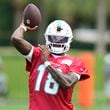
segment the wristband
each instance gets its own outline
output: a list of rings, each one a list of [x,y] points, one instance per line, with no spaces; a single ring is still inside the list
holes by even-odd
[[[22,25],[19,26],[24,29],[25,33],[27,30],[26,26]]]
[[[81,75],[77,73],[73,73],[77,76],[78,80],[80,80]]]
[[[44,63],[45,67],[47,67],[52,64],[48,61],[45,61]]]

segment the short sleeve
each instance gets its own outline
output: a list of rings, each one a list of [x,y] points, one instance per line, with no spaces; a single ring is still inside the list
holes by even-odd
[[[35,63],[36,59],[40,56],[41,52],[39,48],[40,47],[33,47],[33,52],[31,60],[31,63],[27,58],[26,61],[26,71],[30,72],[34,63]]]
[[[33,45],[31,49],[31,50],[28,55],[23,56],[30,62],[31,62],[34,49]]]
[[[71,66],[70,67],[70,71],[74,72],[81,75],[80,80],[84,80],[89,78],[90,77],[88,73],[88,69],[87,68],[84,64],[80,59],[76,59],[74,60],[73,61],[73,62]]]

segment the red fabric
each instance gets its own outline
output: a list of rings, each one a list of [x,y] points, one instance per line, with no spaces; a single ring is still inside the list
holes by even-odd
[[[72,103],[72,99],[73,87],[72,87],[65,89],[60,86],[52,77],[48,71],[42,63],[41,58],[41,52],[39,48],[34,48],[34,52],[32,57],[32,61],[30,64],[27,60],[26,66],[26,70],[30,72],[29,79],[29,110],[74,110],[74,107]],[[81,61],[76,58],[69,56],[68,55],[56,58],[52,55],[49,56],[49,60],[52,64],[52,65],[58,69],[62,70],[64,74],[66,74],[70,71],[74,71],[80,74],[87,75],[88,75],[87,71],[84,71],[87,70],[86,67],[83,72],[79,69],[84,67],[83,66],[81,62],[80,64]],[[61,62],[65,59],[72,61],[72,63],[69,67],[67,64],[65,64]]]

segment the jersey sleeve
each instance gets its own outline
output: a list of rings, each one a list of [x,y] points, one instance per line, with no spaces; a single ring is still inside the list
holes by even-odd
[[[41,52],[39,48],[40,47],[34,47],[34,45],[32,49],[34,49],[30,51],[30,52],[26,57],[25,55],[26,61],[26,71],[30,72],[32,67],[32,65],[36,58],[38,58]]]
[[[27,61],[31,62],[34,49],[33,45],[31,49],[31,50],[28,55],[23,56],[27,59]]]
[[[84,80],[89,78],[90,76],[88,73],[88,69],[87,68],[84,64],[80,59],[76,59],[78,60],[73,61],[72,65],[70,67],[70,71],[74,72],[80,75],[81,75],[80,80]]]

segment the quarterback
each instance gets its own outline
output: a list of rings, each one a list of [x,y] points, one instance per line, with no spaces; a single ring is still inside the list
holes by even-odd
[[[23,55],[26,60],[26,71],[29,72],[29,79],[28,83],[29,91],[29,110],[75,110],[74,106],[72,102],[72,96],[75,84],[79,81],[82,80],[89,78],[88,70],[87,69],[83,62],[78,58],[68,55],[66,53],[70,48],[70,44],[72,41],[73,36],[71,28],[68,24],[68,23],[63,20],[55,20],[48,25],[46,30],[44,34],[46,43],[43,45],[37,44],[39,45],[35,46],[30,43],[26,40],[25,41],[24,36],[23,34],[28,30],[36,30],[37,26],[34,28],[30,28],[26,26],[22,23],[21,24],[13,33],[11,37],[11,41],[17,50]]]

